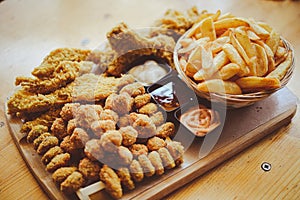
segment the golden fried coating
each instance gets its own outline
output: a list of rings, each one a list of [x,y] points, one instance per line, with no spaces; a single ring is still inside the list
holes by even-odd
[[[164,139],[168,137],[172,137],[174,135],[175,131],[175,125],[171,122],[167,122],[163,124],[157,128],[156,136]]]
[[[62,153],[64,154],[59,154],[54,157],[46,166],[46,170],[50,172],[53,172],[59,168],[67,166],[69,162],[71,157],[69,153]]]
[[[117,152],[119,146],[121,146],[122,142],[122,136],[120,132],[116,130],[110,130],[106,132],[105,132],[100,139],[100,144],[102,148],[106,151],[111,152]]]
[[[169,152],[164,146],[162,149],[161,147],[158,151],[159,154],[162,160],[164,168],[169,169],[174,168],[176,166],[173,158]]]
[[[133,145],[129,147],[129,149],[132,153],[135,158],[136,158],[141,155],[147,155],[148,153],[148,149],[146,145],[142,144],[133,144]]]
[[[92,123],[92,122],[100,120],[100,118],[99,116],[103,109],[101,105],[89,104],[85,104],[87,105],[81,105],[79,106],[74,114],[75,114],[75,119],[77,124],[82,127],[86,128],[90,128],[90,126]]]
[[[158,126],[165,122],[165,119],[163,114],[160,110],[159,112],[157,112],[150,116],[151,121],[157,126]]]
[[[133,160],[129,167],[130,172],[132,179],[136,182],[141,182],[143,180],[144,176],[143,170],[140,164],[137,160]]]
[[[147,115],[139,114],[141,115],[138,115],[136,120],[134,122],[132,126],[134,126],[132,127],[138,131],[138,138],[148,138],[154,136],[156,133],[156,127],[151,120]]]
[[[100,166],[98,162],[93,161],[88,158],[82,158],[84,159],[80,160],[78,167],[78,171],[82,173],[86,180],[95,181],[99,180],[99,178]]]
[[[105,189],[113,198],[118,199],[122,197],[123,193],[121,185],[121,181],[120,179],[114,171],[114,170],[109,167],[106,165],[105,165],[101,168],[100,173],[100,178],[105,184]]]
[[[132,161],[133,157],[133,155],[130,150],[126,147],[122,146],[119,146],[117,150],[118,157],[119,161],[118,161],[120,165],[124,166],[125,164],[125,166],[129,165]]]
[[[55,183],[60,184],[70,175],[78,169],[75,167],[62,167],[58,169],[52,174],[52,179],[53,179]]]
[[[87,58],[87,61],[91,61],[97,65],[97,68],[94,72],[97,74],[101,74],[104,72],[105,72],[109,65],[110,64],[112,63],[115,58],[116,60],[117,55],[118,54],[114,51],[108,48],[106,48],[106,49],[102,51],[96,50],[92,51]]]
[[[119,80],[118,86],[117,84],[118,89],[120,89],[127,85],[134,83],[136,81],[134,77],[130,74],[122,74],[120,79]]]
[[[42,156],[41,160],[45,165],[49,163],[56,155],[64,153],[63,152],[63,151],[59,146],[55,146],[51,148]]]
[[[155,173],[158,175],[162,175],[164,172],[164,167],[162,161],[158,152],[157,151],[153,151],[149,153],[148,156],[148,157],[155,169]]]
[[[60,140],[62,140],[64,137],[68,135],[67,131],[67,127],[64,120],[61,118],[56,118],[51,127],[51,133],[55,136]]]
[[[76,127],[77,127],[76,120],[77,119],[72,119],[68,121],[67,124],[67,128],[66,129],[67,135],[71,135]]]
[[[152,103],[147,103],[147,104],[143,106],[139,109],[139,113],[149,115],[149,116],[155,113],[156,111],[157,113],[158,108],[156,104]]]
[[[83,176],[80,172],[76,171],[75,171],[70,175],[61,183],[60,188],[60,189],[63,193],[70,194],[75,192],[84,185],[85,181],[84,177]]]
[[[131,176],[128,168],[122,167],[117,170],[117,174],[121,181],[122,186],[123,186],[128,189],[131,190],[135,189],[135,186],[133,180],[132,181]]]
[[[151,98],[151,95],[147,93],[145,94],[139,95],[135,97],[134,102],[134,104],[136,108],[140,108],[150,102]]]
[[[127,147],[128,147],[134,144],[136,141],[138,134],[138,132],[131,126],[127,126],[125,127],[121,127],[119,130],[119,131],[122,135],[123,140],[122,141],[122,145],[126,146]]]
[[[130,94],[128,95],[132,97],[136,97],[136,96],[145,94],[146,91],[145,90],[144,86],[139,82],[136,82],[129,84],[123,87],[119,92],[120,94],[125,93]]]
[[[38,137],[35,139],[34,138],[33,145],[35,150],[37,150],[41,142],[46,138],[52,135],[48,132],[45,132],[43,133]]]
[[[147,144],[147,148],[151,151],[156,151],[161,148],[166,146],[166,142],[162,139],[158,137],[154,136],[156,137],[153,137],[149,139],[148,138]]]
[[[120,94],[111,94],[106,100],[105,105],[105,109],[110,109],[114,111],[120,115],[128,114],[131,110],[133,105],[133,98],[131,98],[127,93],[124,93]]]
[[[183,163],[183,159],[184,149],[183,145],[179,142],[175,141],[173,141],[169,138],[167,138],[166,141],[167,146],[166,146],[171,155],[175,161],[175,163],[177,166]]]
[[[70,140],[76,147],[77,148],[84,148],[86,143],[90,139],[88,134],[84,129],[80,128],[75,128],[71,136],[70,135]]]
[[[154,175],[155,173],[155,169],[151,162],[147,156],[143,154],[143,155],[138,156],[138,160],[143,170],[144,174],[146,177],[150,177]]]
[[[71,141],[69,134],[68,136],[64,137],[62,143],[61,141],[60,146],[64,151],[69,153],[73,155],[74,154],[78,153],[78,149],[81,148],[81,144],[80,146],[76,146],[76,144],[75,143]]]
[[[48,127],[43,125],[36,125],[34,126],[33,126],[31,130],[29,132],[27,136],[27,142],[31,143],[38,137],[42,134],[46,132],[48,132]]]
[[[94,121],[91,125],[91,129],[96,136],[100,137],[106,132],[109,130],[116,130],[116,125],[115,121],[109,120],[97,120],[99,121]]]
[[[84,151],[85,155],[91,160],[96,161],[96,160],[101,161],[104,157],[104,151],[101,146],[100,144],[100,140],[96,139],[91,139],[86,143]]]
[[[43,155],[45,153],[51,148],[58,145],[59,143],[58,138],[54,136],[48,136],[50,137],[46,137],[39,145],[37,149],[37,153],[41,155]]]
[[[74,118],[74,114],[80,105],[79,103],[66,103],[63,107],[60,113],[61,118],[65,121],[68,121]]]
[[[100,114],[100,120],[111,120],[115,122],[115,124],[118,122],[119,118],[118,114],[114,111],[109,109],[104,109]]]

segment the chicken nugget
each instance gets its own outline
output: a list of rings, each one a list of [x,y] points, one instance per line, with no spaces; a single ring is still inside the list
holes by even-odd
[[[167,138],[166,141],[167,146],[166,146],[171,155],[175,161],[175,163],[177,166],[183,163],[183,159],[184,149],[183,145],[179,142],[175,141],[170,140],[172,139]]]
[[[95,161],[96,160],[101,161],[104,157],[104,151],[101,146],[100,144],[100,140],[98,139],[91,139],[86,143],[84,151],[85,155],[90,159]]]
[[[122,144],[127,147],[133,145],[136,141],[138,134],[138,132],[131,126],[127,126],[125,127],[121,127],[119,130],[119,131],[122,135],[123,141],[122,139]]]
[[[51,127],[51,131],[54,136],[55,136],[60,140],[61,140],[66,136],[68,135],[67,131],[67,127],[65,121],[61,118],[56,118],[56,119],[53,123]]]
[[[143,170],[145,176],[150,177],[154,175],[155,173],[155,169],[151,162],[147,156],[143,154],[143,155],[138,156],[138,160]]]
[[[37,149],[37,153],[40,155],[43,155],[45,153],[51,148],[58,145],[59,143],[58,138],[54,136],[48,136],[50,137],[46,137],[39,145]]]
[[[123,87],[119,92],[120,94],[125,93],[129,94],[132,97],[136,97],[136,96],[145,94],[145,92],[146,92],[144,87],[141,83],[137,82],[136,82],[129,84]]]
[[[68,121],[67,126],[67,135],[71,135],[76,127],[77,127],[76,122],[76,120],[74,119],[72,119]]]
[[[99,180],[99,176],[100,168],[101,168],[98,162],[93,161],[88,158],[84,158],[80,160],[78,167],[78,171],[82,173],[86,180],[95,181]]]
[[[143,170],[140,164],[137,160],[133,160],[129,167],[130,172],[132,179],[136,182],[141,182],[143,180],[144,176]]]
[[[157,136],[164,139],[168,137],[172,137],[174,135],[175,131],[175,125],[171,122],[167,122],[163,124],[157,128],[156,136]]]
[[[52,175],[52,179],[53,179],[55,183],[60,184],[70,175],[75,171],[78,169],[75,167],[62,167],[56,170],[55,171]]]
[[[119,95],[114,93],[107,97],[105,104],[105,109],[110,109],[114,111],[120,115],[128,114],[132,109],[133,103],[134,103],[134,99],[132,98],[126,93],[119,94]]]
[[[101,105],[95,105],[91,104],[91,105],[80,105],[75,113],[75,119],[79,126],[86,128],[90,128],[90,125],[95,121],[100,120],[100,114],[103,109]]]
[[[31,130],[29,132],[27,136],[27,142],[31,143],[38,137],[42,134],[46,132],[48,132],[48,127],[43,125],[36,125],[34,126],[33,126]]]
[[[156,151],[161,148],[166,146],[166,142],[162,139],[160,138],[155,136],[155,137],[150,138],[147,142],[147,148],[151,151]]]
[[[122,75],[117,86],[118,88],[119,89],[120,89],[127,85],[131,84],[135,82],[135,78],[130,74],[124,74],[126,75]]]
[[[131,190],[135,189],[135,185],[132,179],[131,180],[131,176],[128,168],[122,167],[117,170],[117,174],[121,181],[121,184],[126,188],[130,190]]]
[[[100,173],[100,180],[104,182],[105,184],[105,189],[113,198],[118,199],[122,197],[123,193],[121,185],[121,181],[120,179],[114,171],[113,169],[112,169],[106,165],[105,165],[101,168]]]
[[[154,125],[155,124],[157,126],[158,126],[165,122],[164,116],[162,112],[160,111],[158,112],[157,112],[150,116],[150,118]]]
[[[132,162],[133,156],[131,152],[128,148],[123,146],[119,146],[117,150],[119,161],[117,162],[123,166],[126,166],[130,164]]]
[[[85,181],[84,177],[83,176],[80,172],[76,171],[75,171],[70,175],[61,183],[60,188],[60,189],[63,193],[70,194],[75,192],[84,185]]]
[[[106,132],[109,130],[115,130],[116,128],[116,126],[115,121],[111,120],[97,120],[99,121],[94,121],[91,125],[91,129],[96,136],[100,137]]]
[[[67,152],[73,155],[78,154],[79,152],[78,145],[77,147],[75,143],[71,141],[69,134],[68,136],[66,136],[60,144],[60,147],[64,150],[62,151]]]
[[[80,128],[75,128],[71,136],[70,137],[70,141],[74,144],[76,148],[84,148],[85,145],[88,140],[89,142],[89,136],[88,134],[84,129]]]
[[[158,175],[162,175],[164,172],[164,168],[163,163],[158,152],[157,151],[153,151],[149,153],[148,156],[148,157],[152,164],[155,168],[155,173]]]
[[[150,102],[151,98],[151,95],[147,93],[145,94],[139,95],[134,98],[134,104],[136,108],[140,108]]]
[[[129,147],[129,149],[132,153],[135,158],[136,158],[140,155],[147,155],[148,153],[148,149],[146,145],[142,144],[133,144],[133,145]]]
[[[37,150],[41,142],[47,137],[51,136],[52,135],[48,132],[46,132],[40,135],[40,136],[35,139],[34,138],[33,145],[35,150]]]
[[[157,113],[158,108],[156,104],[152,103],[147,103],[147,104],[143,106],[139,109],[139,113],[148,115],[149,116],[155,113],[156,111]]]
[[[138,115],[137,119],[134,122],[132,126],[134,126],[132,127],[138,131],[138,138],[147,138],[151,137],[156,134],[156,127],[148,116],[146,115],[140,114],[142,115]]]
[[[42,156],[42,157],[41,161],[45,164],[48,164],[56,155],[64,153],[63,152],[63,151],[59,146],[55,146],[51,148]]]
[[[58,169],[58,168],[67,166],[69,162],[71,157],[69,153],[62,153],[64,154],[59,154],[57,155],[47,164],[46,169],[47,171],[52,172],[53,172]]]
[[[100,114],[100,120],[111,120],[115,122],[116,123],[118,122],[119,118],[118,114],[112,110],[108,109],[103,110]]]
[[[104,133],[100,139],[100,144],[105,151],[112,152],[117,152],[118,147],[121,146],[122,142],[122,136],[120,132],[116,130],[110,130],[105,133]]]
[[[61,118],[66,121],[68,121],[74,118],[76,110],[77,110],[80,105],[79,103],[66,103],[63,107],[60,113]]]
[[[162,160],[163,164],[163,165],[166,169],[170,169],[175,167],[176,166],[173,158],[169,152],[164,146],[162,149],[161,147],[158,151],[159,154]]]

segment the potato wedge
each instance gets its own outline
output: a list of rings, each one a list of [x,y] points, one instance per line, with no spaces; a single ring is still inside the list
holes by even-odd
[[[255,50],[251,44],[251,43],[250,39],[246,33],[236,32],[235,31],[236,37],[236,38],[239,42],[240,44],[241,45],[248,56],[250,58],[254,56],[256,56],[256,54]]]
[[[213,21],[212,18],[209,17],[203,20],[202,21],[200,28],[202,36],[203,37],[209,37],[211,41],[214,41],[216,38],[216,33],[214,27]]]
[[[269,32],[257,24],[253,19],[249,19],[249,24],[252,29],[261,39],[265,39],[269,38],[270,34]]]
[[[249,76],[247,77],[243,77],[235,81],[239,85],[243,92],[256,92],[265,90],[276,89],[280,87],[281,85],[280,81],[276,78],[262,77],[253,76]]]
[[[230,40],[233,46],[238,52],[243,59],[248,66],[250,62],[250,60],[244,49],[235,36],[233,32],[231,32],[229,36],[230,38]]]
[[[217,72],[217,76],[221,78],[223,80],[227,80],[231,78],[235,75],[240,71],[240,66],[236,65],[238,64],[232,63],[230,63],[221,68],[219,72]]]
[[[255,48],[256,48],[257,56],[256,55],[257,59],[256,74],[256,75],[260,77],[264,76],[268,71],[268,59],[265,51],[263,47],[257,44],[254,44]]]
[[[220,70],[222,67],[228,63],[229,63],[229,59],[226,55],[224,51],[222,51],[218,53],[213,59],[213,66],[216,70]]]
[[[266,73],[269,73],[275,69],[275,63],[274,54],[271,49],[268,45],[264,43],[263,46],[265,50],[267,56],[268,62],[268,72]]]
[[[273,54],[275,54],[279,46],[280,40],[280,35],[276,32],[274,30],[270,33],[270,37],[266,39],[266,43],[270,48],[272,50]]]
[[[234,63],[238,64],[240,67],[240,72],[237,74],[240,76],[245,76],[249,74],[249,69],[246,65],[246,64],[239,54],[237,50],[230,44],[226,44],[223,46],[223,50],[231,62]]]
[[[282,80],[285,75],[290,67],[291,67],[292,63],[292,52],[290,51],[289,50],[286,60],[282,62],[282,63],[277,66],[278,67],[266,76],[269,78],[276,78],[280,80]]]
[[[248,20],[247,20],[243,18],[234,17],[232,18],[226,18],[219,20],[215,22],[214,23],[215,30],[219,30],[223,29],[234,28],[241,26],[246,26],[250,27],[249,26]]]
[[[230,40],[228,36],[222,36],[224,37],[220,37],[213,41],[212,40],[211,48],[210,46],[212,53],[213,51],[213,54],[217,53],[221,51],[224,44],[228,43]]]
[[[204,92],[208,92],[224,94],[241,94],[242,92],[241,88],[234,82],[228,81],[224,81],[220,79],[211,79],[213,80],[208,80],[198,84],[197,87],[197,89]]]

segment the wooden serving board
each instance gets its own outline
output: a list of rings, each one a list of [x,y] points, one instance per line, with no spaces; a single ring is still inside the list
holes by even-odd
[[[245,149],[282,126],[288,124],[296,112],[297,104],[297,97],[286,88],[283,88],[264,100],[248,107],[226,111],[226,119],[220,129],[209,134],[204,138],[196,138],[183,127],[179,126],[179,131],[183,137],[175,138],[186,144],[192,141],[188,146],[184,156],[184,163],[179,167],[168,171],[161,176],[157,177],[146,178],[137,186],[135,190],[125,193],[122,199],[159,199],[187,183]],[[41,186],[47,193],[51,199],[79,199],[76,195],[70,196],[66,196],[60,192],[58,186],[52,181],[51,174],[46,171],[44,166],[41,161],[41,157],[36,153],[31,144],[27,144],[25,136],[19,132],[21,125],[20,120],[7,115],[7,120],[10,127],[10,131],[15,143],[28,167]],[[93,195],[89,187],[83,188],[81,194],[81,199],[105,199],[109,198],[105,191],[96,192]],[[212,150],[210,145],[217,141]]]

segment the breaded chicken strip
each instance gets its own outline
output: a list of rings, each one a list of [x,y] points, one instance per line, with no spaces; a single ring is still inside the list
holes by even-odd
[[[78,171],[82,173],[86,180],[95,181],[99,180],[99,176],[100,168],[101,168],[98,162],[93,161],[88,158],[84,158],[80,160],[78,167]]]
[[[131,126],[127,126],[125,127],[121,127],[119,130],[119,131],[122,135],[123,141],[122,139],[122,144],[127,147],[128,147],[134,144],[136,141],[138,134],[138,132]]]
[[[46,168],[47,171],[52,172],[53,172],[59,168],[67,166],[69,162],[71,157],[69,153],[62,153],[64,154],[59,154],[54,157],[47,165]]]
[[[70,194],[75,192],[84,185],[85,181],[84,177],[83,176],[80,172],[76,171],[75,171],[70,175],[61,183],[60,188],[60,189],[63,193]]]
[[[137,160],[133,160],[132,163],[131,163],[129,168],[132,179],[136,182],[141,182],[143,180],[144,176],[143,170],[140,164]]]
[[[62,167],[58,169],[52,174],[52,179],[53,179],[55,183],[60,184],[70,175],[78,169],[75,167]]]
[[[131,180],[131,176],[128,168],[122,167],[117,170],[117,174],[121,181],[122,186],[123,186],[129,190],[131,190],[135,189],[135,185],[132,179]]]
[[[106,165],[105,165],[101,168],[100,173],[100,178],[105,184],[105,189],[113,198],[118,199],[122,197],[123,193],[121,185],[121,181],[120,179],[114,171],[114,170],[109,167]]]
[[[51,148],[42,156],[42,157],[41,161],[45,164],[48,164],[56,155],[64,153],[63,152],[63,151],[59,146],[55,146]]]

